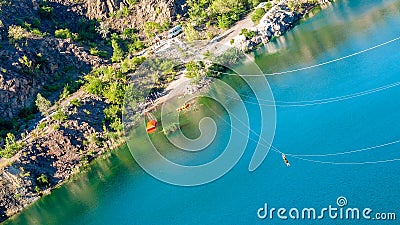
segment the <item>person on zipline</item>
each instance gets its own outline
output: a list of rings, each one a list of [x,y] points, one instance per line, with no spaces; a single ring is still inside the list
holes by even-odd
[[[289,168],[290,164],[286,157],[284,153],[282,153],[282,157],[284,162],[286,165],[287,166],[288,166]]]

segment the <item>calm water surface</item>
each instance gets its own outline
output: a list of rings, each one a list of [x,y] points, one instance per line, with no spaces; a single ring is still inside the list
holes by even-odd
[[[270,152],[263,164],[255,171],[250,173],[247,168],[256,143],[250,141],[244,156],[233,170],[219,180],[203,186],[186,188],[173,186],[157,181],[138,167],[126,147],[112,153],[109,158],[96,160],[90,170],[42,199],[19,215],[9,220],[6,224],[264,224],[281,224],[285,223],[303,224],[382,224],[376,221],[338,221],[326,219],[322,221],[293,220],[281,221],[275,217],[273,221],[257,219],[256,211],[266,203],[271,207],[301,208],[306,207],[322,208],[331,205],[336,207],[336,200],[340,195],[347,198],[349,207],[371,208],[376,212],[396,212],[399,218],[400,192],[400,161],[380,164],[338,165],[312,162],[289,158],[293,167],[287,168],[283,163],[279,154]],[[279,38],[254,54],[255,61],[266,74],[307,67],[339,58],[380,44],[400,36],[400,1],[366,0],[360,1],[338,0],[334,5],[310,18],[283,37]],[[400,139],[400,89],[395,87],[372,94],[327,104],[292,107],[277,107],[277,128],[273,145],[286,153],[311,154],[322,154],[347,151],[382,144]],[[328,64],[300,71],[267,77],[277,101],[294,102],[337,97],[372,89],[400,81],[400,40],[366,52]],[[364,152],[339,156],[308,158],[314,160],[328,162],[367,162],[400,158],[400,143]],[[217,121],[222,128],[217,140],[211,146],[218,153],[218,146],[224,146],[229,134],[224,134],[223,124]],[[252,129],[259,130],[258,114],[254,114],[251,124]],[[221,109],[218,116],[228,118]],[[178,153],[170,157],[179,158]]]

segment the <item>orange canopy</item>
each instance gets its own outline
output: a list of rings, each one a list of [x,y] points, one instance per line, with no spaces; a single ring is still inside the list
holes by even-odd
[[[146,128],[147,133],[148,133],[150,134],[155,132],[156,131],[156,127],[157,123],[156,120],[152,120],[148,122]]]

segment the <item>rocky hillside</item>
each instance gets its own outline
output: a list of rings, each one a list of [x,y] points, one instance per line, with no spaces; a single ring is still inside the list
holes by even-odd
[[[109,59],[112,53],[110,38],[113,33],[121,33],[131,27],[138,37],[145,37],[145,23],[154,22],[158,26],[163,25],[164,30],[171,26],[171,22],[187,12],[186,0],[89,0],[85,1],[67,0],[52,0],[48,1],[28,0],[0,0],[0,119],[0,137],[5,135],[7,130],[12,130],[18,134],[24,131],[27,118],[32,118],[37,111],[33,104],[38,92],[53,101],[57,100],[59,92],[67,85],[70,92],[75,91],[78,85],[74,82],[82,75],[89,72],[92,68],[110,64]],[[13,118],[12,124],[5,122]],[[152,32],[153,27],[148,32]]]
[[[67,179],[76,172],[80,171],[81,166],[114,146],[112,141],[106,140],[107,130],[103,130],[103,110],[108,106],[103,100],[95,96],[87,94],[71,96],[71,102],[57,113],[60,115],[55,119],[47,119],[41,122],[38,126],[25,140],[26,144],[18,154],[11,159],[9,165],[0,170],[0,221],[17,212],[33,202],[56,185]]]
[[[187,7],[186,0],[87,0],[86,4],[87,8],[87,17],[91,19],[100,19],[111,28],[122,31],[127,27],[139,29],[143,27],[145,23],[150,21],[162,24],[166,22],[172,22],[176,20],[177,16],[184,16],[188,10]]]
[[[89,54],[89,49],[82,44],[69,38],[55,38],[55,30],[64,28],[69,29],[73,32],[81,33],[79,42],[96,38],[96,36],[89,37],[80,31],[94,25],[83,16],[70,11],[66,6],[51,2],[41,6],[36,2],[28,0],[16,0],[10,1],[6,0],[1,2],[0,11],[0,91],[0,117],[4,120],[21,117],[27,117],[27,114],[34,113],[32,106],[37,93],[43,93],[46,97],[53,98],[56,93],[68,84],[71,90],[76,86],[75,81],[82,73],[88,72],[91,68],[106,63],[103,59]],[[16,119],[13,123],[20,125]],[[4,125],[4,121],[0,121],[0,125]]]
[[[186,0],[90,0],[86,1],[66,0],[39,1],[35,0],[0,0],[0,150],[4,153],[7,148],[12,149],[11,159],[0,158],[0,221],[21,210],[61,182],[65,180],[85,164],[108,149],[119,144],[121,132],[119,116],[121,103],[106,99],[111,94],[119,94],[111,88],[122,88],[125,76],[139,63],[141,59],[132,59],[132,54],[146,47],[147,43],[143,44],[139,41],[153,31],[145,28],[146,24],[161,26],[166,30],[176,18],[187,13]],[[113,80],[104,80],[104,96],[86,93],[81,86],[85,82],[84,75],[93,73],[97,77],[96,68],[103,68],[98,70],[113,76]],[[42,103],[51,107],[44,112],[39,113],[35,103],[39,93],[50,101]],[[23,139],[16,145],[13,137],[5,135],[10,132],[15,133],[18,139]],[[122,65],[126,68],[114,72]]]

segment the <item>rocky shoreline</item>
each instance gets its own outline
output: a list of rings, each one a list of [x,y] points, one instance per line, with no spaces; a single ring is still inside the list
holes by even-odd
[[[78,109],[74,104],[69,104],[63,107],[63,113],[69,118],[62,122],[48,118],[42,121],[24,140],[26,144],[19,153],[9,160],[8,165],[0,170],[0,221],[4,220],[36,201],[43,195],[49,194],[52,189],[56,188],[75,174],[80,172],[82,167],[102,154],[123,144],[122,140],[109,141],[106,137],[107,133],[103,132],[99,132],[103,125],[101,121],[103,110],[108,106],[103,100],[95,96],[83,93],[79,102],[80,106]]]
[[[233,46],[241,49],[245,51],[251,51],[257,46],[263,43],[267,43],[275,38],[280,36],[284,34],[291,29],[296,26],[302,18],[310,12],[313,8],[318,7],[325,7],[330,4],[334,0],[319,0],[314,3],[307,3],[303,4],[300,8],[295,11],[291,11],[288,5],[288,0],[282,0],[278,3],[273,5],[271,9],[267,11],[265,15],[261,19],[258,25],[247,29],[254,32],[253,38],[246,38],[243,34],[238,36],[234,39]]]

